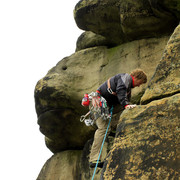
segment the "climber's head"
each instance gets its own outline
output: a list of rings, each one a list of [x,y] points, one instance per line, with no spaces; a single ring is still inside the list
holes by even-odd
[[[134,84],[133,82],[134,87],[141,86],[139,85],[143,84],[147,82],[147,76],[145,72],[143,70],[139,69],[136,69],[132,71],[130,75],[133,76],[134,80]]]

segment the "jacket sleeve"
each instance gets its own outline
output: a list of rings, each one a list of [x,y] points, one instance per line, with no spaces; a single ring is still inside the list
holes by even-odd
[[[127,90],[126,86],[122,81],[120,78],[117,83],[116,91],[118,100],[119,100],[119,103],[124,107],[129,104],[128,98],[127,95]]]

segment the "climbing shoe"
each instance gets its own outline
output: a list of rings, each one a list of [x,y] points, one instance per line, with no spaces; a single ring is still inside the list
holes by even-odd
[[[92,161],[94,162],[90,162],[89,165],[90,168],[94,168],[96,165],[97,161]],[[102,168],[104,163],[104,162],[99,161],[97,167]]]

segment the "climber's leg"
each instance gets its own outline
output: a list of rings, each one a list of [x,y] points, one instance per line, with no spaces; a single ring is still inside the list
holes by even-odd
[[[90,157],[89,161],[92,162],[97,161],[98,159],[99,153],[101,149],[101,144],[102,146],[103,139],[105,135],[108,124],[109,121],[107,120],[103,120],[101,117],[96,120],[96,124],[98,128],[95,133],[94,138],[94,140],[91,148]],[[111,129],[110,127],[109,127],[107,135],[108,136],[109,132],[110,134]]]

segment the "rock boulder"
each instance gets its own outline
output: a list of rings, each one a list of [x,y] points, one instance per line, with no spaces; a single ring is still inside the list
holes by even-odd
[[[114,48],[107,48],[106,46],[102,46],[84,49],[85,50],[78,51],[70,56],[63,59],[53,68],[48,72],[46,76],[37,83],[35,90],[35,94],[36,108],[38,116],[38,123],[40,127],[40,131],[46,136],[46,143],[49,149],[53,152],[58,152],[62,150],[82,149],[86,141],[90,138],[92,138],[95,128],[91,127],[86,128],[85,124],[80,122],[80,116],[88,112],[88,109],[81,106],[81,100],[85,92],[86,94],[96,90],[100,84],[107,80],[110,77],[116,74],[125,72],[129,73],[136,68],[141,68],[147,73],[149,80],[154,72],[156,65],[161,57],[164,49],[168,40],[168,36],[162,38],[155,38],[144,40],[139,40],[124,44],[121,45]],[[141,97],[145,89],[146,85],[145,85],[140,88],[133,89],[132,100],[133,103],[139,103]]]
[[[173,2],[169,0],[164,1],[158,0],[135,0],[137,1],[128,0],[81,0],[76,6],[74,10],[74,17],[78,27],[83,30],[90,31],[103,36],[109,40],[109,44],[113,45],[117,45],[122,43],[144,38],[149,38],[163,36],[169,34],[171,34],[179,22],[180,18],[180,4],[179,0],[174,0]]]

